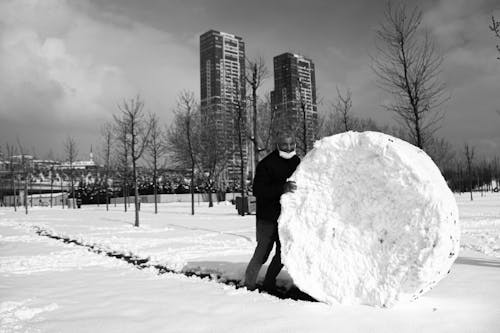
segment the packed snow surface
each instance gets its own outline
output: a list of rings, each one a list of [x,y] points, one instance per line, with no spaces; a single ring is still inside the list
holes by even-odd
[[[125,253],[129,252],[163,266],[217,273],[227,279],[243,279],[246,266],[255,248],[255,215],[240,217],[232,204],[220,203],[209,209],[204,202],[196,203],[196,214],[192,217],[190,203],[159,203],[159,213],[154,215],[154,204],[141,204],[141,226],[135,229],[133,208],[124,213],[123,205],[111,206],[108,212],[104,206],[84,206],[80,209],[63,209],[59,207],[33,207],[27,216],[21,208],[16,213],[12,207],[0,207],[0,332],[118,332],[330,332],[334,330],[344,332],[498,332],[500,320],[500,193],[474,193],[474,201],[470,201],[469,194],[455,195],[459,206],[462,234],[460,256],[455,262],[448,277],[427,293],[413,302],[401,303],[389,309],[360,305],[337,305],[278,299],[264,293],[252,292],[212,281],[170,273],[158,275],[157,270],[139,269],[123,261],[89,251],[84,247],[41,236],[35,232],[38,228],[110,251]],[[294,283],[285,268],[278,277],[277,285],[286,286]],[[264,279],[265,267],[260,271],[259,280]]]
[[[279,230],[282,247],[282,258],[287,270],[299,288],[319,300],[329,303],[362,304],[385,307],[389,307],[400,301],[415,299],[428,290],[447,275],[458,254],[460,234],[456,201],[440,172],[431,159],[420,149],[402,140],[377,132],[349,132],[322,139],[316,143],[313,150],[307,154],[291,178],[297,183],[297,191],[281,196],[282,211],[279,221]]]

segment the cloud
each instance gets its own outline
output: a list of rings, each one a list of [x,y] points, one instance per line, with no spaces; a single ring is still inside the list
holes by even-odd
[[[196,79],[196,53],[191,49],[177,43],[168,32],[161,31],[141,23],[134,22],[115,13],[94,15],[99,9],[89,3],[79,2],[77,7],[64,0],[17,0],[0,3],[0,100],[0,141],[13,140],[5,134],[13,132],[11,126],[16,126],[16,132],[28,142],[36,143],[40,152],[48,151],[47,146],[63,140],[67,134],[82,135],[83,146],[90,145],[89,139],[98,137],[100,123],[111,119],[111,114],[117,112],[117,103],[140,93],[145,101],[147,110],[157,112],[164,120],[168,119],[175,102],[175,95],[184,87],[191,87]],[[187,74],[185,68],[193,67],[193,72]],[[47,131],[52,134],[47,142]]]
[[[450,101],[443,106],[447,113],[441,134],[460,146],[463,142],[468,141],[477,145],[479,149],[488,154],[497,154],[500,146],[500,139],[497,135],[499,122],[494,112],[500,103],[500,98],[498,94],[498,82],[500,75],[500,65],[497,60],[488,25],[488,21],[495,10],[495,2],[484,0],[473,1],[459,0],[440,0],[436,6],[425,12],[423,19],[423,25],[430,30],[435,38],[437,47],[443,55],[442,77],[451,95]]]
[[[343,90],[349,87],[353,93],[353,110],[358,116],[375,118],[380,124],[392,123],[392,115],[380,106],[388,96],[377,87],[368,54],[373,51],[373,28],[380,22],[384,4],[358,0],[332,5],[322,1],[314,2],[303,12],[298,2],[292,7],[279,3],[257,5],[249,2],[242,6],[251,11],[242,17],[232,13],[241,13],[224,0],[208,4],[202,1],[188,2],[173,1],[69,0],[2,0],[0,4],[0,136],[0,142],[14,142],[18,136],[42,153],[49,150],[60,151],[60,143],[71,133],[80,144],[82,149],[98,142],[100,124],[117,112],[117,103],[140,93],[145,100],[146,110],[156,112],[164,122],[170,120],[177,93],[185,88],[199,92],[199,73],[198,46],[199,34],[211,28],[239,34],[245,39],[247,55],[263,54],[272,73],[272,57],[282,52],[293,50],[308,56],[315,62],[318,92],[326,105],[336,97],[335,86]],[[495,47],[496,42],[488,28],[491,13],[500,16],[496,0],[441,0],[421,2],[424,9],[423,26],[430,30],[443,57],[442,76],[452,97],[443,107],[447,114],[439,135],[460,145],[466,140],[473,140],[490,152],[495,152],[489,138],[497,143],[499,116],[494,112],[500,108],[498,82],[500,68]],[[262,88],[261,93],[273,89],[272,74]],[[295,24],[299,19],[312,24]]]

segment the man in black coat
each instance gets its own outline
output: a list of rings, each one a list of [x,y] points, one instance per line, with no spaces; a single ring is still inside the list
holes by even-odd
[[[296,144],[292,135],[286,133],[279,136],[276,150],[271,153],[258,163],[253,184],[253,193],[256,198],[257,203],[256,212],[256,233],[257,245],[252,258],[247,267],[245,275],[245,284],[248,290],[256,290],[256,280],[261,267],[267,260],[274,244],[276,243],[275,254],[268,268],[264,281],[263,290],[273,290],[275,287],[276,278],[282,268],[280,248],[281,246],[278,234],[278,226],[277,221],[281,211],[280,198],[283,193],[292,192],[296,189],[295,183],[287,180],[293,173],[300,162],[299,158],[295,152]]]

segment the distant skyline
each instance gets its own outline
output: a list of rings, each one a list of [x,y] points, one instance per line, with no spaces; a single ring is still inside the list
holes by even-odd
[[[384,103],[390,97],[378,87],[370,65],[370,54],[375,55],[375,30],[382,20],[385,1],[354,0],[344,1],[244,1],[214,0],[208,1],[154,0],[0,0],[0,144],[3,152],[6,143],[15,144],[18,137],[30,153],[44,158],[51,150],[56,157],[63,157],[63,142],[69,134],[78,142],[81,159],[87,158],[92,144],[95,156],[100,144],[100,126],[118,112],[117,104],[140,93],[145,102],[145,110],[157,113],[166,124],[171,120],[178,93],[182,90],[191,90],[199,97],[199,35],[212,29],[243,37],[248,57],[263,56],[270,74],[260,94],[268,93],[273,89],[272,58],[284,52],[298,53],[311,59],[315,64],[318,99],[324,103],[317,106],[320,111],[329,106],[336,96],[335,88],[352,90],[354,114],[360,117],[369,117],[381,124],[394,124],[393,115],[382,108]],[[442,107],[447,114],[437,135],[446,139],[461,151],[465,142],[475,146],[479,155],[500,155],[500,97],[500,63],[495,46],[498,42],[488,28],[492,15],[500,18],[500,3],[496,0],[428,0],[408,2],[410,6],[418,3],[424,13],[422,27],[430,31],[443,58],[442,79],[446,84],[451,98]]]

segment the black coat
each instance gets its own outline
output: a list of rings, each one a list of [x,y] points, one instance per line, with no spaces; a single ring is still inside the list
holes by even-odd
[[[300,162],[300,158],[296,155],[290,159],[285,159],[279,156],[278,150],[275,150],[258,163],[253,184],[253,194],[256,198],[256,213],[257,219],[262,219],[276,223],[281,211],[280,198],[283,193],[283,187],[286,181],[293,173]]]

